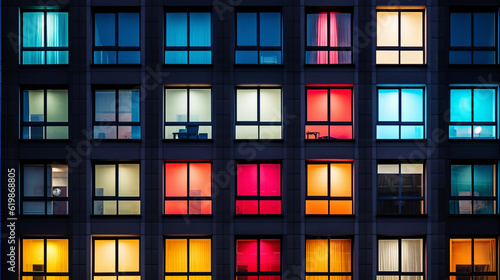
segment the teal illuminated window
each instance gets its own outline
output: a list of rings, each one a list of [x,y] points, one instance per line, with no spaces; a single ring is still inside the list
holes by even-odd
[[[139,13],[134,13],[129,12],[125,13],[94,13],[94,40],[93,63],[96,64],[140,64],[140,34]]]
[[[242,12],[236,14],[236,54],[235,56],[236,64],[282,64],[281,45],[281,12],[263,12],[259,13],[253,12]]]
[[[496,165],[490,164],[488,165],[482,164],[480,165],[451,165],[451,186],[450,209],[450,214],[496,214]]]
[[[36,65],[43,64],[68,64],[69,51],[68,50],[68,12],[56,10],[23,10],[21,13],[21,24],[21,51],[20,60],[21,64],[32,64]]]
[[[376,130],[377,139],[425,139],[425,103],[424,88],[418,88],[378,88],[378,118]]]
[[[449,139],[496,139],[497,114],[496,109],[496,88],[487,88],[483,87],[479,88],[458,87],[450,89],[450,114]]]
[[[165,64],[211,64],[212,59],[211,42],[211,14],[208,12],[170,12],[166,14],[165,24],[166,22],[165,47]]]

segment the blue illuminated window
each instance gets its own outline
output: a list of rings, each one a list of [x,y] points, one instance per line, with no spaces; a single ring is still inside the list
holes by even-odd
[[[94,40],[93,63],[96,64],[140,64],[140,34],[139,13],[127,12],[122,13],[95,13],[94,18]]]
[[[456,12],[450,14],[450,45],[449,60],[450,64],[495,64],[497,60],[496,31],[496,13],[492,12],[478,12],[474,13],[466,12]]]
[[[21,50],[20,60],[21,64],[68,64],[69,51],[68,50],[68,12],[56,10],[23,10],[21,13],[21,42],[20,46]]]
[[[480,165],[451,165],[451,186],[450,209],[450,214],[496,214],[496,165],[490,164],[482,164]]]
[[[424,88],[378,88],[378,104],[377,139],[425,139],[425,103]]]
[[[184,12],[171,12],[166,13],[165,55],[165,64],[211,64],[212,60],[211,39],[211,14],[207,12],[194,12],[188,13]]]
[[[450,115],[449,138],[452,139],[496,139],[497,116],[496,107],[496,88],[478,88],[457,87],[450,89]]]
[[[281,43],[282,39],[281,32],[281,12],[263,12],[257,13],[253,12],[241,12],[236,14],[236,47],[235,60],[236,64],[282,64],[282,60]]]

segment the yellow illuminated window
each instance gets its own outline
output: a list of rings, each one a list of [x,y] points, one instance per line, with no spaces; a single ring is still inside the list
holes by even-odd
[[[43,238],[35,238],[31,239],[21,239],[21,246],[22,257],[21,262],[21,275],[22,279],[36,279],[38,278],[64,280],[69,280],[69,268],[68,245],[68,239],[63,239],[53,238],[49,239]]]
[[[424,10],[377,10],[377,39],[376,64],[425,64],[424,47],[425,41],[424,22]]]
[[[328,280],[329,278],[333,280],[352,280],[352,243],[350,239],[311,238],[306,240],[306,280]]]
[[[211,239],[205,238],[167,238],[165,241],[165,280],[211,280]]]
[[[133,238],[93,238],[93,260],[92,264],[93,280],[140,280],[140,244],[139,239]]]
[[[309,163],[307,166],[306,214],[327,215],[348,215],[353,214],[352,191],[352,163]]]
[[[462,238],[458,239],[450,239],[450,279],[480,279],[496,279],[497,272],[496,263],[497,247],[495,238]]]

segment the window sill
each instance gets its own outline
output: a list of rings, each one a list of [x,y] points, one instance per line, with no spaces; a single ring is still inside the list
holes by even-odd
[[[476,139],[468,138],[448,138],[450,142],[498,142],[500,139],[495,138],[487,139],[486,138],[482,139],[474,138]]]
[[[131,68],[136,67],[140,67],[143,65],[139,63],[140,64],[92,64],[89,66],[98,68],[102,67],[103,68],[120,67],[127,67]]]
[[[19,139],[18,141],[21,143],[39,143],[46,142],[50,143],[63,142],[69,142],[69,139]]]
[[[19,214],[18,213],[19,217],[34,218],[41,218],[39,217],[48,218],[48,217],[55,218],[69,218],[70,215],[68,214],[60,214],[56,215],[52,214],[51,215],[45,214]]]
[[[309,67],[313,68],[320,67],[322,68],[327,67],[341,67],[354,68],[355,64],[304,64],[304,67],[308,68]]]
[[[305,214],[305,217],[318,218],[330,218],[334,217],[351,218],[355,217],[355,214]]]
[[[318,143],[323,142],[354,142],[357,140],[355,139],[337,139],[334,138],[330,139],[305,139],[303,140],[307,143],[311,143],[318,142]]]
[[[412,142],[425,143],[429,140],[425,139],[376,139],[376,142],[386,143],[389,142],[402,142],[407,143]]]
[[[212,143],[213,141],[213,139],[162,139],[162,142],[187,142],[194,143],[192,142],[208,143]]]
[[[138,219],[142,217],[142,215],[141,214],[133,215],[104,215],[90,214],[91,218],[104,218],[102,219],[109,218],[128,218],[138,218]]]
[[[234,217],[238,217],[258,218],[264,217],[269,218],[282,218],[285,216],[282,214],[234,214]]]
[[[212,68],[214,66],[213,63],[209,64],[165,64],[164,62],[163,66],[166,67],[199,67]]]
[[[268,143],[266,142],[273,143],[282,143],[285,141],[282,139],[234,139],[234,142],[237,143],[249,142],[256,143]]]
[[[376,217],[379,218],[427,218],[428,216],[428,214],[409,215],[397,214],[377,214]]]
[[[64,68],[69,67],[69,64],[18,64],[20,68],[40,68],[47,67]]]
[[[375,64],[376,67],[420,67],[424,68],[428,66],[427,64]]]
[[[500,66],[499,64],[450,64],[449,62],[448,66],[452,68],[466,67],[467,68],[482,68],[487,67],[496,68]]]
[[[284,66],[284,64],[236,64],[235,62],[234,66],[237,67],[251,67],[256,68],[261,67],[268,68],[266,67],[273,68],[283,68]]]
[[[174,218],[183,218],[187,217],[192,218],[212,218],[213,216],[213,214],[162,214],[162,217],[165,218],[169,217]]]
[[[476,217],[484,217],[497,218],[498,216],[498,214],[449,214],[450,217],[465,217],[469,218]]]
[[[91,142],[105,142],[112,143],[110,142],[128,143],[138,143],[142,142],[142,139],[90,139]]]

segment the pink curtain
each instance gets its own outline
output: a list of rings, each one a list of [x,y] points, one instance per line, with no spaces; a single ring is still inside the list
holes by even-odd
[[[330,27],[330,45],[331,47],[335,47],[339,46],[338,41],[338,30],[337,19],[336,15],[339,13],[335,12],[331,12],[330,15],[331,26]],[[337,64],[339,63],[338,56],[338,51],[331,51],[330,54],[330,64]]]
[[[318,41],[317,46],[326,46],[328,45],[327,30],[328,18],[328,14],[326,13],[320,13],[318,18],[317,33],[317,39]],[[317,64],[328,64],[328,52],[326,51],[318,51],[317,58]]]

